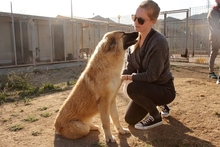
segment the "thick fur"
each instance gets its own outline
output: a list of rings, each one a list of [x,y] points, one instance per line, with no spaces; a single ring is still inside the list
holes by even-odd
[[[118,131],[122,134],[129,132],[121,126],[119,121],[118,114],[116,106],[116,95],[120,86],[121,82],[120,78],[125,56],[125,50],[128,46],[132,45],[136,42],[137,34],[136,32],[130,33],[126,33],[119,31],[114,31],[105,34],[103,38],[99,43],[96,48],[85,69],[82,73],[73,89],[61,107],[55,121],[55,131],[63,136],[67,138],[74,139],[82,137],[88,134],[90,130],[98,130],[98,126],[92,125],[92,118],[98,113],[100,113],[103,129],[105,133],[105,137],[107,142],[115,142],[115,137],[111,134],[110,125],[110,115]],[[125,35],[130,34],[132,35]]]

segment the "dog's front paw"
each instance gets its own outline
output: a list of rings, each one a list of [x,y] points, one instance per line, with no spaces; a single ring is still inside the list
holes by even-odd
[[[111,143],[112,142],[116,142],[116,138],[112,135],[110,136],[106,136],[106,142]]]
[[[129,129],[125,128],[122,128],[118,130],[120,134],[126,134],[130,133]]]

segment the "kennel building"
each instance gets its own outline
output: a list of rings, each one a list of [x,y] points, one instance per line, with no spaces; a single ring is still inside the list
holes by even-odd
[[[25,66],[34,66],[44,64],[51,64],[56,63],[71,62],[75,61],[86,60],[80,56],[82,56],[82,51],[80,54],[80,49],[87,48],[94,50],[96,46],[106,32],[116,30],[120,30],[130,32],[134,30],[132,25],[128,25],[116,23],[110,19],[104,20],[98,20],[82,18],[71,18],[59,16],[55,18],[49,17],[33,16],[29,15],[15,14],[0,12],[0,68],[14,67]]]

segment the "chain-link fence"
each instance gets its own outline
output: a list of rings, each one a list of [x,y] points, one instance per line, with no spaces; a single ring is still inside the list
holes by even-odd
[[[186,58],[188,62],[191,57],[191,59],[195,57],[204,58],[203,62],[207,63],[208,61],[210,49],[209,51],[209,32],[207,19],[207,15],[209,11],[212,6],[202,6],[200,7],[194,7],[189,9],[177,10],[162,12],[160,13],[158,24],[156,25],[156,29],[157,29],[166,36],[169,43],[170,49],[171,58],[173,57]]]

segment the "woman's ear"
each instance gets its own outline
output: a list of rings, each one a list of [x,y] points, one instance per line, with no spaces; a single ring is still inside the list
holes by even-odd
[[[157,20],[152,20],[152,23],[153,25],[156,24]]]

